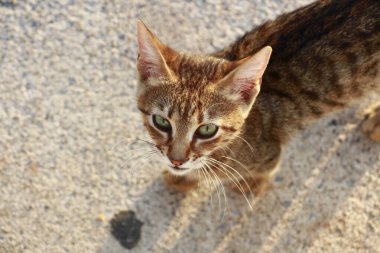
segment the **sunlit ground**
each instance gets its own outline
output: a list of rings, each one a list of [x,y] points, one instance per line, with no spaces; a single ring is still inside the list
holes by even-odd
[[[111,235],[109,221],[120,210],[134,210],[143,224],[140,243],[131,252],[339,252],[379,252],[380,238],[380,144],[369,141],[361,133],[359,125],[365,108],[380,98],[372,96],[356,106],[318,122],[294,138],[285,151],[281,168],[274,180],[274,189],[259,199],[250,197],[251,208],[241,196],[226,189],[226,203],[223,195],[203,184],[198,190],[185,194],[168,190],[163,183],[162,174],[163,167],[153,155],[127,160],[134,155],[143,155],[146,147],[136,139],[147,139],[134,102],[136,45],[135,21],[140,17],[165,42],[176,48],[196,52],[210,52],[228,44],[245,31],[267,19],[305,4],[311,1],[222,1],[218,2],[194,1],[178,2],[166,1],[0,1],[0,252],[89,252],[108,253],[126,252]]]

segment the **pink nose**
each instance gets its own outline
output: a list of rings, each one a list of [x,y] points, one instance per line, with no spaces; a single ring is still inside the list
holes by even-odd
[[[172,164],[176,167],[177,167],[183,164],[184,162],[180,160],[170,160]]]

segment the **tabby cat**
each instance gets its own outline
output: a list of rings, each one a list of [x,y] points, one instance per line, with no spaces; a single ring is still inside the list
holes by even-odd
[[[210,55],[196,55],[179,52],[163,44],[142,22],[138,20],[138,56],[137,65],[139,82],[137,94],[138,109],[142,112],[144,124],[154,142],[155,147],[169,167],[164,177],[169,185],[181,190],[189,190],[207,175],[240,191],[259,194],[265,189],[280,160],[282,147],[296,131],[304,128],[306,124],[327,113],[341,109],[365,94],[380,91],[380,0],[323,0],[314,3],[266,23],[249,32],[225,49]],[[380,140],[380,108],[375,108],[363,125],[367,134],[374,140]]]

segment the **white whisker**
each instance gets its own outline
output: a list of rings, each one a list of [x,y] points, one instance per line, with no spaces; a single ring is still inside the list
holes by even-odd
[[[146,153],[137,155],[129,158],[125,161],[124,160],[124,165],[121,169],[123,170],[127,166],[129,161],[133,159],[137,159],[135,160],[145,157],[150,156],[157,152],[156,150],[152,150]]]
[[[156,147],[157,146],[153,143],[149,141],[137,138],[136,140],[139,141],[143,142],[149,145]]]
[[[230,166],[224,163],[212,158],[209,158],[208,160],[213,163],[215,163],[221,166],[222,169],[223,167],[225,171],[229,173],[234,177],[237,182],[233,181],[246,200],[252,210],[253,210],[253,208],[246,195],[244,192],[243,188],[240,183],[239,181],[233,173],[223,166],[226,166],[232,170],[241,178],[248,188],[251,194],[253,194],[249,185],[242,175],[236,170]],[[218,167],[217,167],[217,168],[221,169]]]
[[[235,155],[235,153],[230,147],[226,146],[222,148],[225,153],[226,153],[228,152],[224,149],[227,149],[234,157]]]
[[[124,139],[126,140],[122,140],[118,142],[114,145],[112,147],[110,150],[112,153],[116,147],[123,143],[128,142],[128,139]],[[128,144],[131,145],[131,143]]]
[[[245,139],[238,135],[234,136],[237,138],[238,138],[247,144],[253,154],[254,154],[254,148],[248,143],[249,142],[245,140]]]
[[[216,182],[212,179],[213,184],[216,190],[217,190],[218,200],[219,208],[219,212],[221,212],[221,205],[220,194],[220,190],[217,186]],[[208,168],[210,173],[210,177],[212,177],[213,174],[211,173],[215,173],[206,165],[208,164],[203,164],[207,167],[204,169]]]
[[[201,168],[205,176],[205,178],[207,182],[208,187],[210,191],[210,193],[212,193],[212,186],[210,182],[209,175],[207,172],[207,171],[202,165],[202,168]],[[212,194],[210,194],[211,203],[213,203],[213,199]]]
[[[207,161],[210,162],[210,166],[211,165],[215,168],[216,168],[229,178],[236,186],[239,190],[243,192],[243,188],[241,184],[234,174],[231,172],[226,168],[222,165],[210,160]]]
[[[209,168],[209,169],[213,174],[220,186],[219,187],[221,190],[223,194],[224,198],[224,205],[223,214],[221,218],[221,220],[223,220],[225,216],[227,205],[227,199],[225,191],[223,184],[217,174],[208,166],[207,162],[205,162],[205,166]],[[219,195],[219,192],[218,193]]]
[[[243,164],[239,161],[231,157],[225,156],[220,156],[222,157],[233,161],[238,164],[244,169],[246,170],[246,171],[251,177],[252,178],[254,179],[255,177],[256,176],[251,174],[251,173],[255,173],[254,172],[250,170]]]
[[[224,167],[225,166],[229,168],[233,171],[241,178],[248,188],[250,188],[249,185],[242,175],[235,169],[229,165],[227,164],[217,160],[213,158],[210,158],[210,160]],[[232,173],[231,171],[230,173]]]

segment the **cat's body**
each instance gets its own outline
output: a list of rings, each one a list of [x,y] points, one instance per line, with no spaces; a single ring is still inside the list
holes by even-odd
[[[240,149],[236,158],[244,164],[251,164],[255,171],[270,171],[278,159],[281,151],[281,145],[285,144],[292,133],[300,129],[312,119],[320,118],[324,113],[331,112],[349,105],[355,99],[371,92],[380,91],[380,2],[363,0],[357,1],[322,1],[308,6],[279,18],[275,21],[266,24],[245,35],[234,44],[215,55],[230,60],[236,60],[247,56],[268,45],[272,47],[274,52],[263,77],[263,82],[260,93],[246,121],[243,136],[253,147],[258,147],[252,154],[245,143],[239,143],[240,147],[234,149]]]
[[[192,170],[187,173],[179,174],[192,179],[174,178],[168,177],[169,183],[177,185],[193,185],[199,172],[197,166],[209,171],[214,177],[227,178],[240,190],[246,191],[252,189],[259,193],[263,184],[272,174],[280,159],[281,148],[295,131],[301,129],[313,119],[346,106],[356,99],[368,93],[380,91],[380,2],[376,0],[320,1],[280,17],[274,21],[269,22],[246,34],[232,45],[210,57],[185,55],[178,53],[159,42],[152,34],[146,35],[140,26],[140,56],[139,61],[140,85],[138,99],[139,108],[144,112],[146,125],[162,154],[167,156],[174,166],[174,170],[183,170],[179,166],[189,160]],[[213,124],[219,127],[217,138],[211,137],[208,143],[202,140],[197,147],[197,128],[210,123],[206,120],[211,113],[210,107],[214,107],[217,121],[212,121],[211,128]],[[157,132],[149,117],[155,114],[155,106],[162,107],[161,116],[167,119],[172,129],[167,130],[166,137]],[[272,46],[273,53],[265,70],[271,51],[264,46]],[[159,91],[160,88],[166,91],[167,97]],[[245,180],[244,184],[239,185],[235,183]],[[149,54],[149,40],[152,48]],[[257,71],[250,73],[249,68]],[[226,118],[222,119],[224,113]]]

